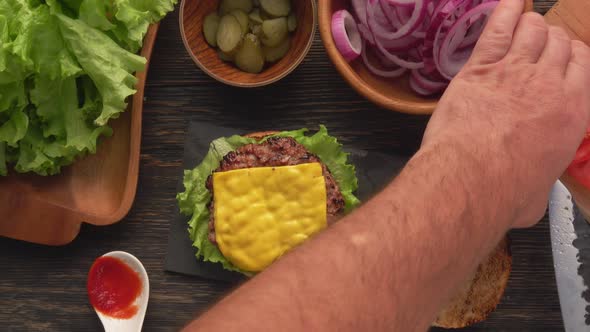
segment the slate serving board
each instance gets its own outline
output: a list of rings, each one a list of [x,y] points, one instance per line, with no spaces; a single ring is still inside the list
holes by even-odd
[[[196,251],[191,242],[187,230],[189,218],[181,215],[176,208],[176,214],[171,220],[165,266],[166,271],[231,282],[237,282],[244,278],[241,274],[224,270],[220,264],[215,264],[198,260],[195,256]],[[357,149],[352,145],[347,145],[343,148],[350,153],[350,162],[356,166],[359,188],[356,195],[364,202],[388,183],[402,168],[409,158],[395,153],[387,154]],[[217,138],[237,134],[248,134],[245,130],[237,128],[220,127],[196,122],[190,122],[188,128],[187,137],[184,148],[183,169],[192,169],[198,165],[207,153],[210,142]],[[179,175],[178,192],[185,190],[182,183],[183,175]],[[316,128],[311,128],[313,133]]]

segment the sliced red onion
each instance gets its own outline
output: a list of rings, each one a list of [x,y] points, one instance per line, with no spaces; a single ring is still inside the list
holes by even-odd
[[[369,28],[365,25],[363,24],[359,24],[358,27],[360,33],[362,38],[368,42],[370,44],[374,46],[375,44],[375,40],[373,35]]]
[[[459,48],[473,47],[479,38],[485,27],[487,20],[483,19],[479,19],[482,17],[478,17],[473,19],[474,21],[473,25],[472,25],[464,39],[461,42],[458,47]]]
[[[421,87],[417,84],[415,80],[411,79],[410,78],[409,84],[412,90],[417,93],[423,96],[428,96],[434,94],[432,91],[425,89]]]
[[[376,40],[376,45],[379,50],[387,58],[401,67],[403,67],[407,69],[419,69],[424,67],[424,65],[423,61],[415,62],[410,61],[402,59],[397,55],[392,53],[386,49],[385,49],[381,43],[377,38]]]
[[[369,60],[367,55],[368,49],[365,47],[363,47],[362,58],[365,65],[369,71],[378,76],[386,78],[396,78],[406,73],[407,69],[402,67],[399,67],[395,69],[386,71],[387,70],[382,70],[375,67]]]
[[[367,0],[351,0],[354,13],[359,21],[366,26],[368,25],[366,15],[366,4]]]
[[[417,38],[424,39],[426,35],[426,32],[424,31],[415,31],[410,35],[413,37]]]
[[[346,61],[351,62],[360,56],[363,44],[356,22],[350,13],[345,10],[340,10],[333,14],[331,27],[333,36],[336,46]]]
[[[375,35],[384,39],[391,40],[400,38],[410,34],[418,28],[424,19],[427,12],[424,0],[415,0],[415,4],[412,15],[405,24],[395,31],[392,31],[383,25],[379,25],[376,19],[376,13],[381,11],[381,7],[376,0],[368,0],[367,5],[367,19],[369,26]]]
[[[385,40],[378,37],[374,40],[379,40],[380,44],[387,50],[393,52],[405,52],[409,50],[418,46],[422,41],[422,40],[411,35],[409,35],[402,38],[394,40]]]
[[[415,0],[386,0],[390,5],[395,6],[414,6],[416,2]]]
[[[381,9],[381,10],[391,25],[393,27],[397,29],[401,27],[403,25],[394,7],[390,6],[388,0],[380,0],[379,2]]]
[[[473,48],[484,28],[487,18],[498,0],[351,0],[352,8],[358,24],[354,24],[351,14],[342,10],[333,15],[332,28],[337,47],[347,61],[351,61],[360,55],[367,69],[374,74],[381,77],[392,78],[398,77],[410,70],[410,86],[418,95],[429,95],[439,93],[446,88],[451,78],[460,70],[471,54]],[[371,63],[371,59],[378,64]]]
[[[470,27],[466,22],[470,21],[472,26],[476,22],[470,19],[477,17],[481,19],[486,19],[498,5],[499,1],[492,1],[481,4],[470,10],[460,17],[454,24],[446,35],[440,46],[438,53],[439,58],[437,62],[437,67],[440,73],[446,78],[450,80],[457,74],[467,61],[473,49],[471,49],[455,54],[461,42],[465,39],[465,35]],[[435,46],[435,60],[437,50]]]
[[[459,8],[468,5],[469,0],[441,0],[435,8],[430,20],[428,28],[426,29],[426,33],[422,50],[425,67],[424,67],[427,72],[432,72],[436,70],[438,58],[434,51],[435,45],[441,42],[439,41],[444,38],[448,29],[446,25],[447,23],[449,28],[452,24],[453,20],[450,16]]]
[[[421,74],[419,70],[413,70],[411,73],[411,80],[415,81],[415,84],[421,88],[428,91],[432,94],[443,91],[448,85],[448,82],[442,81],[437,81],[430,79],[425,76]]]

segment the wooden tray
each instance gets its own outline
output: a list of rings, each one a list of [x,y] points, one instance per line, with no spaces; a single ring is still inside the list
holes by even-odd
[[[120,221],[129,212],[135,197],[138,177],[144,88],[150,59],[159,26],[155,24],[148,29],[141,53],[147,60],[145,71],[136,74],[138,81],[136,87],[137,92],[132,98],[127,110],[117,119],[109,122],[113,129],[112,137],[103,139],[96,154],[86,157],[63,169],[60,175],[45,177],[30,175],[12,174],[4,178],[0,178],[0,236],[49,245],[63,245],[69,243],[77,236],[82,222],[98,225],[108,225]]]

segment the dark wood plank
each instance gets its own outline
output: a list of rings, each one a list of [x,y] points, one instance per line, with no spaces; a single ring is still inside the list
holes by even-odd
[[[345,142],[354,142],[364,148],[410,154],[417,148],[428,118],[404,115],[377,108],[356,94],[337,74],[324,52],[318,36],[310,55],[297,70],[285,79],[267,88],[244,90],[221,85],[198,70],[186,53],[179,37],[176,11],[163,21],[155,49],[147,84],[139,187],[134,207],[125,220],[118,224],[102,228],[84,225],[80,235],[71,245],[59,248],[49,248],[0,238],[0,314],[1,330],[14,331],[101,331],[99,322],[87,301],[85,288],[86,274],[94,258],[110,250],[124,250],[135,254],[145,265],[151,280],[151,296],[144,331],[168,331],[177,329],[228,291],[233,285],[163,272],[168,226],[175,209],[176,182],[181,173],[182,146],[188,121],[200,121],[250,130],[292,128],[325,124]],[[552,263],[548,222],[545,220],[533,229],[512,232],[514,268],[506,295],[498,310],[485,322],[465,331],[563,331]],[[553,1],[536,1],[536,10],[545,12]]]

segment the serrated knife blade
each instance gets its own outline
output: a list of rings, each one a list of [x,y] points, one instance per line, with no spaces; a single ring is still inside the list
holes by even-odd
[[[579,275],[580,263],[578,259],[579,251],[573,244],[577,237],[574,225],[576,218],[584,218],[576,214],[571,194],[561,182],[557,181],[550,194],[549,207],[549,215],[552,247],[556,279],[565,330],[569,332],[590,332],[590,326],[586,325],[587,308],[590,304],[584,299],[583,293],[586,289],[583,278]]]

